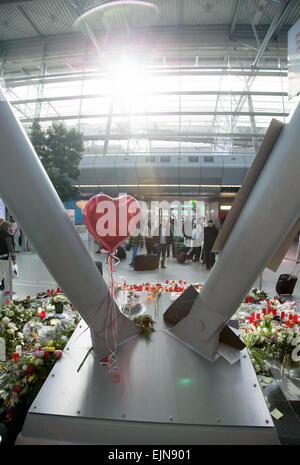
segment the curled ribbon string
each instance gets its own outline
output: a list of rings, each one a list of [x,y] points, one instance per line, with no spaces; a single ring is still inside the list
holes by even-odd
[[[114,382],[120,382],[119,368],[117,365],[117,357],[116,352],[117,338],[116,317],[116,309],[114,299],[114,281],[113,274],[116,270],[114,266],[113,260],[116,259],[115,267],[119,264],[120,260],[116,256],[117,249],[111,252],[111,253],[105,249],[102,249],[101,252],[110,254],[109,255],[107,260],[108,262],[109,280],[110,292],[108,295],[107,310],[107,316],[105,330],[105,342],[107,347],[107,351],[106,356],[99,363],[104,366],[108,369],[108,373],[111,374]],[[112,343],[113,344],[109,345],[108,340],[108,327],[111,322],[112,338]]]
[[[113,259],[117,260],[116,261],[115,266],[119,264],[120,260],[116,256],[117,249],[110,253],[110,252],[103,248],[100,252],[109,254],[107,261],[108,268],[109,274],[109,283],[110,291],[107,296],[107,315],[105,328],[99,331],[93,331],[97,335],[105,332],[105,342],[107,347],[107,351],[106,355],[100,362],[100,364],[107,367],[108,373],[112,375],[114,382],[119,382],[120,380],[119,368],[116,364],[117,360],[116,350],[117,338],[117,333],[116,329],[115,322],[120,316],[120,314],[115,317],[116,311],[114,299],[114,283],[113,274],[116,270],[113,264]],[[90,323],[85,330],[80,333],[75,340],[79,338],[84,332],[92,326],[96,318],[100,311],[105,298],[104,298],[99,305],[95,314]],[[108,340],[108,333],[109,319],[111,319],[112,329],[113,343],[109,347]]]

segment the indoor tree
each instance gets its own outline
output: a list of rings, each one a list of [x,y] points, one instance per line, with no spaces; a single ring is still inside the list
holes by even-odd
[[[80,173],[79,166],[84,149],[82,134],[74,129],[68,129],[61,123],[54,123],[44,131],[37,120],[31,125],[30,138],[32,143],[53,185],[61,199],[64,202],[77,196],[80,192],[78,188],[73,187],[73,183],[79,178]]]

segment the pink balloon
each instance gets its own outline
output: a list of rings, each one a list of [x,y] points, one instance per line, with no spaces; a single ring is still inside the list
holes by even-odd
[[[102,243],[108,252],[112,252],[122,243],[131,236],[136,229],[140,218],[140,208],[138,202],[132,196],[124,195],[114,199],[104,194],[98,194],[91,198],[86,205],[83,214],[84,220],[88,230],[98,242]]]

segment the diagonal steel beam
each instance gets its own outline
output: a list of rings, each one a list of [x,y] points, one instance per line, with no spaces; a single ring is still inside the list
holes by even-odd
[[[238,16],[240,12],[242,3],[242,0],[237,0],[236,2],[235,9],[233,15],[232,22],[230,28],[229,34],[229,38],[232,38],[235,28],[237,21]]]
[[[43,34],[40,31],[36,25],[33,21],[28,15],[22,6],[17,6],[18,10],[20,11],[22,15],[26,20],[28,23],[34,30],[39,36],[40,38],[44,38]]]
[[[258,48],[259,47],[261,46],[261,43],[257,33],[256,28],[254,24],[250,9],[248,2],[248,0],[245,0],[245,2],[248,13],[249,20],[252,28],[253,33],[255,37]]]
[[[274,35],[279,32],[282,26],[287,15],[291,10],[294,7],[299,3],[298,0],[282,0],[280,8],[275,15],[271,23],[264,39],[253,62],[253,67],[256,67],[259,63],[266,49]]]

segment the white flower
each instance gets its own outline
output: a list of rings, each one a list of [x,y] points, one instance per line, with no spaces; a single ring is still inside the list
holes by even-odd
[[[14,335],[15,333],[16,332],[12,329],[8,329],[7,332],[9,334]]]
[[[22,332],[17,332],[16,334],[18,338],[23,339],[24,337]]]
[[[299,346],[298,345],[300,346],[300,337],[299,336],[292,339],[294,340],[291,341],[291,345],[295,346]]]
[[[2,320],[2,322],[6,324],[10,322],[10,320],[6,315]]]
[[[296,362],[300,361],[300,347],[295,347],[297,348],[293,349],[291,356],[292,360]]]
[[[42,366],[44,363],[42,358],[36,357],[38,358],[35,358],[33,362],[35,366]]]

